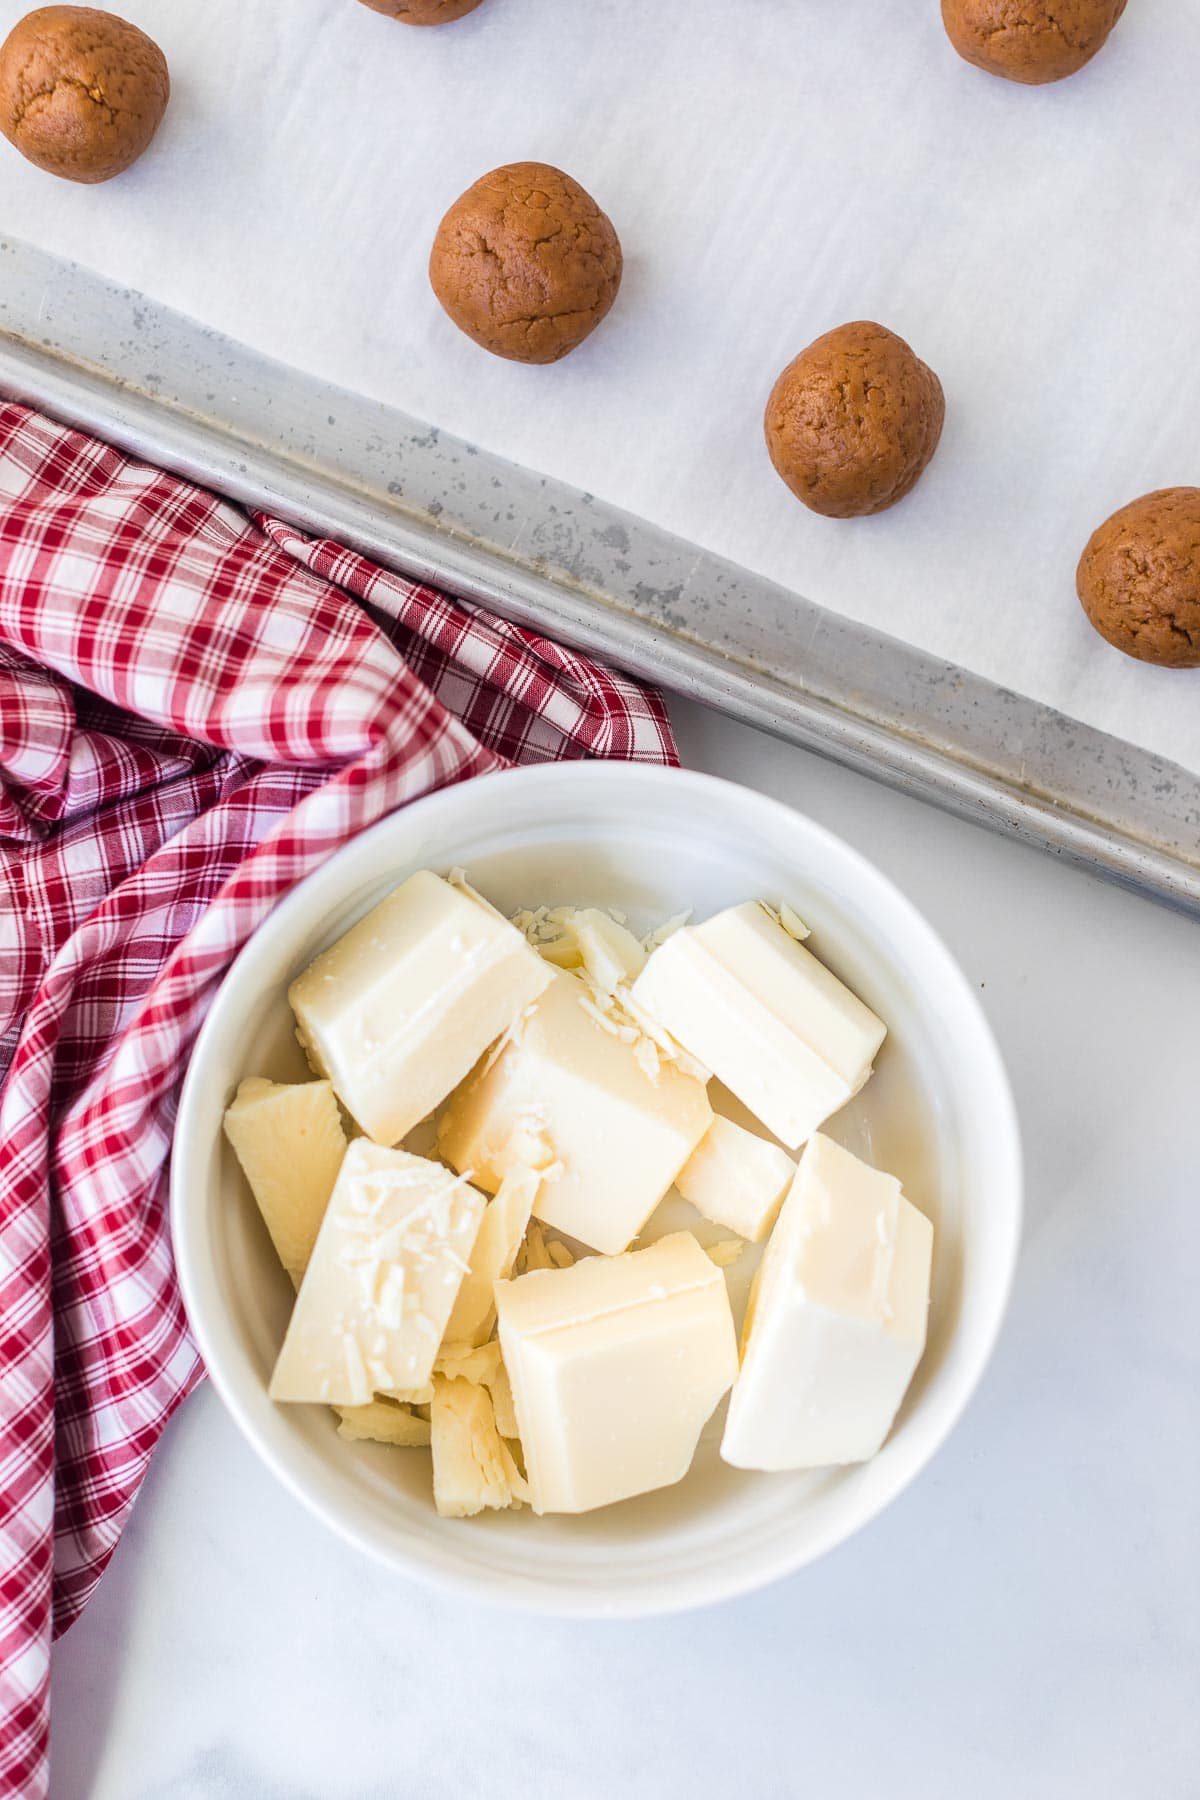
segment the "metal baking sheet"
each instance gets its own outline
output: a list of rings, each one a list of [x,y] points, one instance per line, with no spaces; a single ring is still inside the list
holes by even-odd
[[[437,584],[915,795],[1200,916],[1200,779],[1182,768],[812,603],[773,583],[578,491],[509,463],[397,411],[286,368],[147,298],[17,240],[0,238],[0,390],[236,499],[347,543],[408,575]]]

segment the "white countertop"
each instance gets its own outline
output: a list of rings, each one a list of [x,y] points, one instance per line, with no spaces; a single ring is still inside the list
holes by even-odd
[[[825,1561],[760,1595],[692,1615],[632,1625],[549,1621],[477,1609],[393,1579],[333,1539],[258,1466],[210,1390],[197,1392],[170,1427],[114,1562],[86,1614],[55,1654],[54,1800],[370,1800],[698,1800],[735,1794],[770,1800],[1065,1800],[1195,1800],[1200,1753],[1200,1569],[1195,1530],[1200,1483],[1200,1421],[1195,1294],[1200,1252],[1200,927],[742,727],[681,704],[675,710],[686,762],[755,785],[813,814],[877,861],[929,915],[977,985],[1011,1070],[1027,1146],[1027,1231],[1012,1311],[993,1365],[965,1419],[931,1468],[881,1520]]]

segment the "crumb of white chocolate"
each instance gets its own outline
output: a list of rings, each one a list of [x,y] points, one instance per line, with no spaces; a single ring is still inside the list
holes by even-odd
[[[730,1238],[716,1241],[702,1246],[710,1260],[719,1268],[727,1268],[737,1262],[747,1247],[746,1242],[739,1238]]]

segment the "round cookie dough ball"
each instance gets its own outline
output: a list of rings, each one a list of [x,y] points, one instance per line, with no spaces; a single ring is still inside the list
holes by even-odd
[[[453,321],[479,344],[500,357],[532,364],[554,363],[581,344],[607,314],[617,295],[622,273],[622,250],[612,222],[582,187],[562,171],[545,164],[526,162],[503,166],[482,177],[455,202],[438,226],[428,270],[435,294]]]
[[[1200,487],[1177,487],[1149,493],[1118,510],[1092,534],[1077,569],[1077,594],[1092,625],[1111,644],[1135,659],[1173,668],[1200,668]]]
[[[48,6],[30,13],[16,25],[0,49],[0,130],[28,160],[47,172],[81,183],[100,183],[128,169],[148,146],[162,118],[171,92],[166,61],[157,44],[137,27],[110,13],[80,6]]]
[[[476,10],[483,0],[360,0],[370,9],[413,26],[433,26],[457,20]]]
[[[860,321],[843,325],[818,338],[782,371],[768,399],[764,422],[767,445],[775,469],[795,495],[812,510],[826,516],[844,518],[877,513],[895,504],[911,491],[937,448],[944,420],[944,394],[939,379],[902,338],[877,323]]]
[[[1104,45],[1125,8],[1126,0],[942,0],[943,21],[952,45],[964,59],[991,74],[1023,84],[1042,84],[1060,80],[1081,70]]]

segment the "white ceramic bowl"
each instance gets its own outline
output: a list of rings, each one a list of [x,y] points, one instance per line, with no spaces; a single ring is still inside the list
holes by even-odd
[[[281,1480],[330,1527],[399,1572],[478,1596],[557,1613],[636,1616],[701,1604],[751,1589],[798,1568],[847,1538],[891,1501],[930,1459],[961,1413],[986,1364],[1006,1305],[1019,1239],[1021,1192],[1019,1137],[1009,1087],[991,1034],[965,979],[931,928],[879,872],[825,830],[779,803],[708,776],[612,763],[568,763],[480,778],[415,803],[364,833],[285,899],[244,949],[220,989],[193,1054],[178,1115],[171,1186],[175,1250],[188,1314],[211,1378],[248,1440]],[[452,1522],[434,1514],[427,1453],[341,1441],[327,1408],[272,1405],[265,1391],[292,1297],[221,1130],[221,1113],[244,1075],[302,1076],[284,991],[294,975],[411,870],[458,865],[501,907],[569,902],[620,907],[641,928],[689,907],[700,917],[746,897],[785,897],[812,926],[814,949],[888,1022],[890,1034],[865,1092],[829,1126],[845,1144],[902,1177],[907,1193],[936,1223],[929,1345],[892,1436],[867,1466],[791,1475],[742,1473],[719,1460],[719,1418],[707,1429],[690,1474],[680,1485],[585,1516],[536,1518],[526,1510]]]

